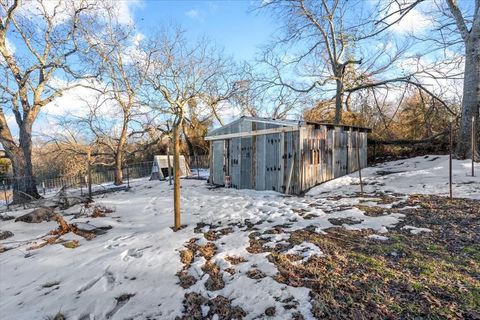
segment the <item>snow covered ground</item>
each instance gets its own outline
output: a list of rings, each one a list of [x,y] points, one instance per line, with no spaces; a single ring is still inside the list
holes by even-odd
[[[50,231],[57,228],[56,222],[29,224],[12,220],[0,221],[0,229],[14,232],[13,237],[0,241],[0,246],[11,249],[0,254],[0,318],[5,319],[39,319],[53,317],[59,312],[69,319],[171,319],[182,315],[185,293],[196,292],[209,299],[220,295],[228,298],[232,306],[239,306],[246,312],[246,319],[264,318],[266,308],[276,308],[275,318],[288,319],[298,311],[307,319],[312,318],[308,288],[287,286],[273,279],[278,269],[267,259],[268,253],[252,253],[246,250],[250,243],[252,230],[256,232],[254,238],[264,241],[267,248],[284,244],[290,232],[305,228],[314,228],[317,233],[337,225],[352,229],[371,229],[372,233],[367,238],[371,241],[385,240],[388,236],[388,229],[399,223],[404,215],[400,211],[376,216],[367,215],[354,205],[371,201],[372,197],[359,197],[358,175],[355,173],[313,188],[305,197],[290,197],[275,192],[209,188],[205,181],[189,179],[182,180],[182,223],[187,227],[177,232],[173,232],[172,188],[167,182],[140,180],[132,182],[132,189],[97,198],[94,203],[113,209],[113,213],[101,218],[74,217],[81,209],[80,205],[70,208],[64,214],[69,223],[87,222],[96,226],[112,226],[107,232],[89,241],[70,233],[61,237],[66,240],[79,240],[80,246],[72,250],[58,243],[33,250],[27,250]],[[381,192],[401,200],[407,198],[401,194],[422,193],[448,194],[448,158],[444,156],[429,156],[387,163],[362,170],[367,194]],[[187,269],[180,259],[180,253],[189,241],[200,246],[212,242],[216,249],[211,259],[219,268],[224,285],[214,290],[207,290],[208,272],[204,272],[205,256],[196,256]],[[480,199],[480,165],[475,178],[470,176],[469,161],[454,161],[454,182],[453,191],[455,196]],[[309,243],[302,243],[290,249],[289,254],[298,254],[305,260],[314,255],[323,256],[321,249]],[[180,287],[177,273],[183,269],[197,281],[186,289]],[[216,239],[206,239],[205,232],[224,230],[230,229]],[[206,304],[202,306],[203,316],[211,317],[211,311]],[[252,278],[250,270],[261,270],[262,276]],[[244,262],[234,264],[229,257],[242,257]],[[276,234],[266,232],[280,227],[284,233]],[[27,210],[7,213],[16,217],[27,212]],[[286,300],[296,308],[284,308]],[[391,209],[394,203],[378,205]],[[235,269],[234,273],[224,271]]]
[[[433,155],[383,163],[373,167],[369,167],[362,170],[362,176],[366,192],[385,192],[410,194],[415,193],[424,194],[449,195],[449,160],[448,156],[431,156]],[[471,177],[471,160],[458,161],[453,159],[453,175],[452,182],[453,196],[467,198],[480,199],[480,163],[475,163],[475,177]],[[359,191],[359,182],[358,173],[354,173],[328,182],[314,188],[307,195],[314,196],[325,194],[349,194]]]

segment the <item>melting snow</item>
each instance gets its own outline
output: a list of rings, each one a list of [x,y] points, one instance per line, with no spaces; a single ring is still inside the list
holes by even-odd
[[[267,247],[287,242],[292,231],[309,227],[320,233],[334,226],[328,219],[349,219],[354,224],[343,224],[344,229],[373,229],[377,234],[368,237],[377,240],[387,240],[385,233],[403,219],[400,209],[398,213],[369,216],[355,206],[375,199],[358,197],[336,199],[330,197],[356,194],[359,190],[357,175],[354,173],[313,188],[305,197],[286,197],[276,192],[226,189],[209,189],[204,180],[182,180],[182,221],[187,227],[175,233],[170,227],[173,223],[172,188],[167,182],[139,180],[132,182],[132,189],[127,192],[119,192],[94,199],[96,204],[116,209],[107,217],[75,219],[73,215],[66,216],[70,223],[86,223],[96,226],[112,226],[107,232],[90,241],[69,234],[63,238],[79,240],[80,246],[71,250],[60,245],[49,245],[37,250],[26,250],[58,225],[54,222],[28,224],[12,220],[0,221],[0,230],[13,231],[13,237],[0,241],[1,246],[13,249],[0,254],[0,314],[9,318],[20,319],[49,318],[61,311],[68,319],[104,319],[108,316],[112,319],[173,319],[183,311],[182,303],[186,292],[194,291],[211,298],[219,294],[227,297],[234,306],[239,306],[247,312],[247,319],[262,318],[267,307],[275,306],[278,318],[291,318],[294,311],[300,311],[306,319],[312,318],[308,288],[286,286],[274,280],[277,268],[267,260],[268,253],[252,254],[247,251],[250,231],[245,231],[245,219],[261,234],[280,225],[284,233],[268,235]],[[362,170],[366,192],[448,194],[448,157],[421,157],[382,164]],[[198,238],[199,245],[207,242],[201,233],[193,233],[198,223],[221,227],[231,226],[233,231],[214,242],[218,249],[212,260],[223,270],[233,266],[225,260],[226,255],[243,257],[247,261],[235,266],[236,274],[223,273],[224,288],[214,292],[207,291],[204,284],[208,278],[201,269],[206,259],[197,257],[188,272],[200,280],[186,291],[178,285],[177,272],[182,269],[179,252],[191,238]],[[480,199],[480,177],[468,177],[468,161],[454,160],[454,195]],[[323,254],[319,247],[309,243],[301,243],[288,252],[302,254],[303,259]],[[253,268],[261,270],[267,276],[261,279],[249,279],[245,273]],[[296,310],[285,310],[281,301],[292,298],[298,306]],[[116,298],[126,294],[136,294],[118,307]],[[429,229],[406,226],[411,233],[426,232]],[[21,210],[7,213],[16,217],[30,210]],[[68,209],[69,214],[79,213],[80,206]],[[386,208],[391,208],[393,204],[381,204]],[[205,306],[201,312],[209,313]]]

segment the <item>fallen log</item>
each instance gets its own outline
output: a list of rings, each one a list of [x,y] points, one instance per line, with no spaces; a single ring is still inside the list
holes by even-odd
[[[55,215],[54,210],[54,208],[50,207],[41,207],[39,208],[34,210],[30,212],[15,219],[15,222],[22,221],[20,222],[33,223],[39,223],[44,221],[48,221],[52,220]]]
[[[447,136],[449,132],[448,130],[447,130],[430,137],[424,139],[416,140],[401,139],[393,140],[384,140],[368,139],[368,144],[377,145],[408,145],[425,144],[433,142],[439,139],[440,137]]]

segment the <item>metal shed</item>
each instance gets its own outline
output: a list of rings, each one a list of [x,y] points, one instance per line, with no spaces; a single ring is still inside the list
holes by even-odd
[[[227,180],[233,188],[263,190],[273,190],[288,194],[301,194],[316,185],[358,170],[357,149],[361,167],[365,167],[367,163],[367,133],[372,131],[368,128],[305,121],[281,120],[252,117],[242,117],[209,133],[206,138],[210,143],[210,183],[217,185],[224,185]]]

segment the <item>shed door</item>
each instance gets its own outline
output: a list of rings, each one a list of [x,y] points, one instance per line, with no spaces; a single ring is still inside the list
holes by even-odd
[[[225,169],[225,144],[224,140],[213,141],[213,183],[219,185],[224,185]]]

